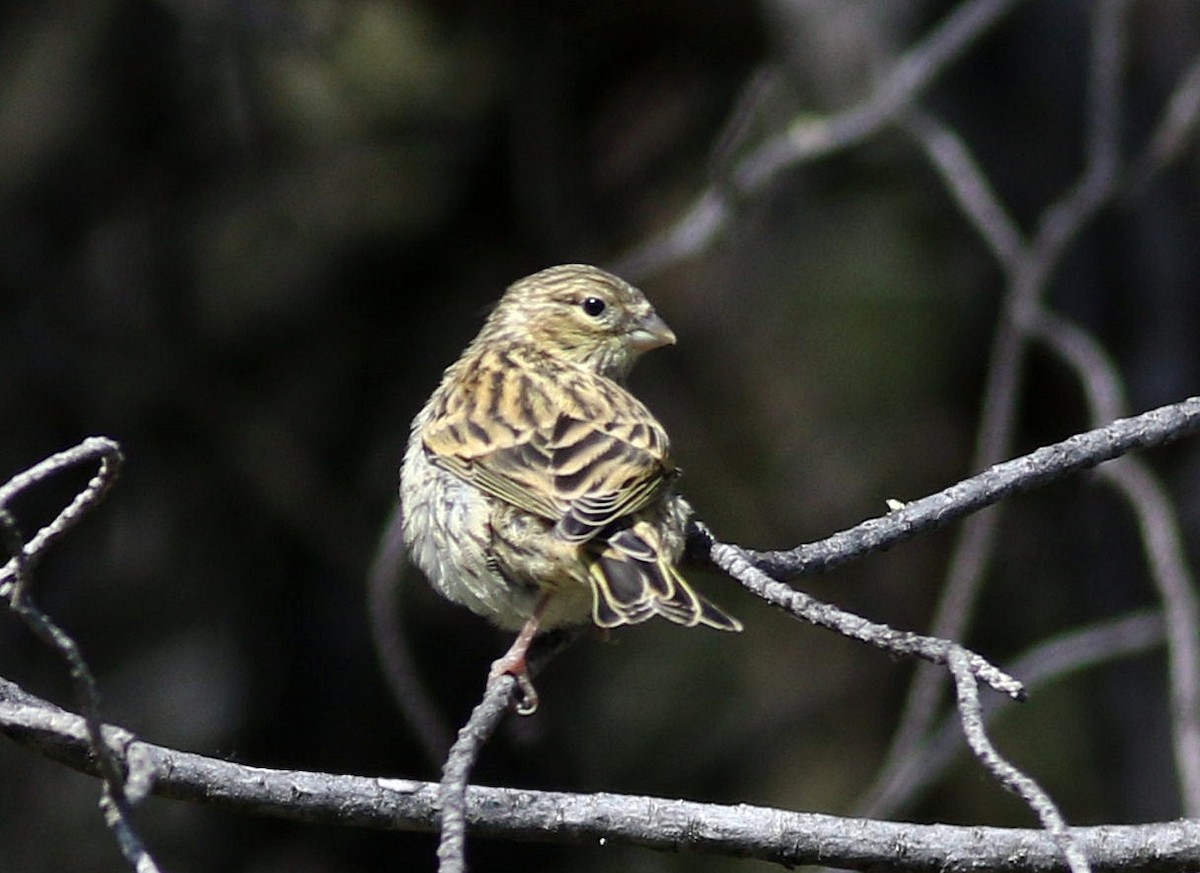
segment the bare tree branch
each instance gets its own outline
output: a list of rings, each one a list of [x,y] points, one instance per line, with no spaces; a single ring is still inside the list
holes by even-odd
[[[835,864],[845,868],[910,873],[1067,870],[1059,848],[1045,830],[892,823],[786,811],[743,804],[727,806],[641,796],[563,793],[472,786],[467,792],[466,820],[475,833],[518,840],[578,844],[630,844],[672,852],[684,848],[695,852],[766,860],[784,865]],[[304,822],[389,830],[432,832],[437,829],[439,784],[420,781],[266,769],[146,744],[121,728],[106,726],[103,732],[111,749],[122,757],[137,749],[151,773],[147,780],[156,795],[213,806],[234,812]],[[1200,866],[1200,823],[1186,820],[1152,825],[1077,828],[1074,833],[1098,870],[1135,869],[1160,873],[1182,873]],[[0,679],[0,728],[7,736],[84,772],[95,773],[84,721]]]
[[[798,618],[836,631],[847,637],[865,642],[897,655],[919,657],[935,664],[944,665],[950,663],[952,656],[961,660],[967,672],[1017,700],[1024,700],[1025,693],[1021,683],[978,655],[950,641],[896,630],[885,625],[877,624],[818,601],[805,593],[773,579],[752,565],[749,553],[739,547],[723,543],[714,543],[711,552],[713,562],[729,575],[758,596]]]
[[[438,794],[441,822],[438,850],[439,873],[465,873],[467,868],[465,839],[468,819],[468,795],[470,775],[484,745],[494,732],[505,714],[515,703],[519,687],[516,678],[508,673],[489,678],[483,697],[459,732],[446,757]],[[529,656],[528,673],[535,675],[555,656],[578,639],[583,629],[570,629],[544,635],[536,640]]]
[[[1077,435],[990,468],[930,496],[906,503],[903,507],[816,542],[786,550],[745,552],[756,567],[771,576],[792,578],[830,570],[860,556],[885,549],[928,530],[937,528],[994,504],[1008,496],[1029,491],[1137,449],[1161,445],[1200,430],[1200,397],[1193,397]]]

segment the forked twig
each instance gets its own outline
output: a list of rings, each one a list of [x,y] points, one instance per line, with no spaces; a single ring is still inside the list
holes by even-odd
[[[958,658],[969,672],[995,689],[1017,700],[1023,700],[1025,695],[1022,684],[980,656],[951,641],[897,630],[836,608],[772,578],[754,566],[748,552],[736,546],[719,542],[712,545],[711,554],[713,562],[746,588],[768,602],[785,610],[795,617],[836,631],[848,637],[862,641],[900,656],[915,656],[939,665],[947,665],[952,656]]]
[[[152,788],[144,760],[136,757],[125,761],[131,768],[127,777],[103,734],[98,689],[93,675],[74,640],[34,604],[31,594],[32,568],[38,558],[100,501],[115,482],[123,460],[119,445],[108,438],[92,437],[72,449],[54,455],[0,486],[0,539],[11,558],[4,566],[4,593],[13,611],[35,635],[57,652],[67,664],[103,785],[100,805],[104,819],[126,860],[137,873],[154,873],[159,869],[129,819],[131,806],[145,797]],[[70,467],[99,459],[99,471],[50,524],[42,528],[30,542],[25,544],[8,506],[15,496]]]
[[[1019,770],[999,754],[987,736],[984,727],[977,687],[977,674],[965,648],[955,647],[948,653],[948,666],[955,680],[959,717],[968,743],[976,757],[999,782],[1022,799],[1036,814],[1044,827],[1059,845],[1072,873],[1090,873],[1091,867],[1081,846],[1048,794],[1031,778]]]

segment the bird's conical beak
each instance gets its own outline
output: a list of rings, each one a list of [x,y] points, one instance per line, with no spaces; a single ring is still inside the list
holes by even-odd
[[[676,335],[657,313],[652,312],[642,318],[630,335],[630,344],[636,352],[641,353],[663,346],[672,345],[676,342]]]

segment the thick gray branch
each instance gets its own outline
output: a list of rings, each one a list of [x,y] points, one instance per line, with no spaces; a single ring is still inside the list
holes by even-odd
[[[474,833],[531,841],[579,844],[633,844],[666,851],[689,851],[766,860],[785,865],[822,864],[862,870],[915,871],[1063,871],[1062,853],[1044,830],[893,823],[778,810],[743,804],[729,806],[614,794],[575,794],[472,786],[467,792],[467,819]],[[140,775],[161,796],[222,807],[232,811],[299,821],[380,829],[431,832],[437,830],[439,785],[432,782],[264,769],[146,744],[119,728],[108,727],[105,737],[123,761],[135,755]],[[1074,831],[1097,870],[1133,869],[1166,873],[1200,869],[1200,821],[1183,821],[1148,825],[1081,828]],[[57,708],[0,678],[0,730],[13,739],[86,773],[94,770],[83,719]]]

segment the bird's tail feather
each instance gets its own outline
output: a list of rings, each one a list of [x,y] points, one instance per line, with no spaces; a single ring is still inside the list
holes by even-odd
[[[597,626],[606,628],[639,623],[657,615],[684,626],[706,625],[720,630],[741,631],[741,623],[696,592],[675,568],[663,558],[649,530],[640,530],[641,525],[614,533],[590,566],[593,591],[593,620]]]

